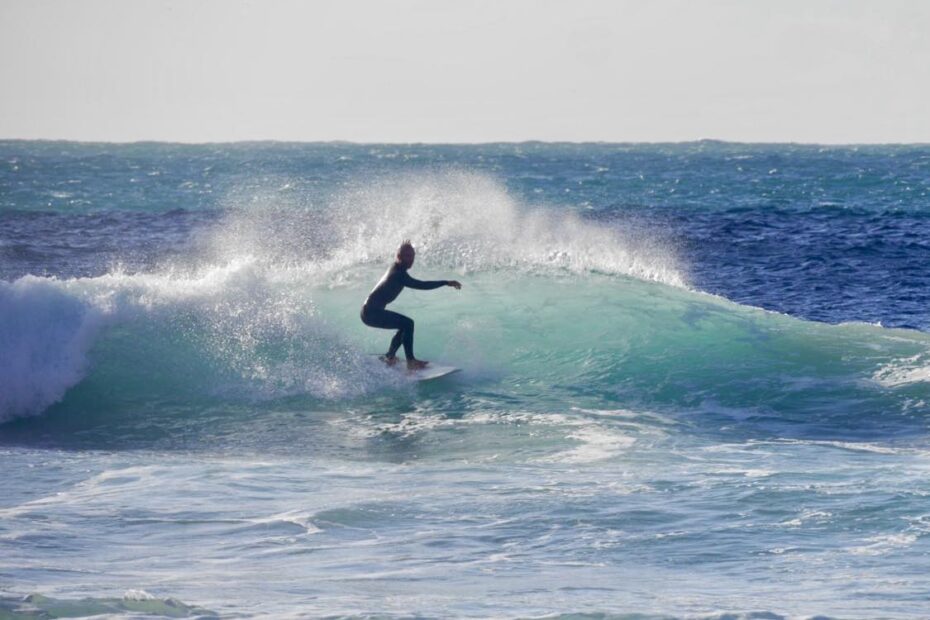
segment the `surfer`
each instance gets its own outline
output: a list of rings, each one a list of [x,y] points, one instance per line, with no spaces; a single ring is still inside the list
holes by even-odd
[[[397,330],[383,359],[388,365],[396,364],[396,352],[402,343],[408,369],[414,370],[423,368],[429,363],[415,358],[413,347],[414,321],[408,317],[386,309],[387,305],[396,299],[405,287],[421,290],[429,290],[445,286],[451,286],[458,290],[462,285],[456,280],[422,281],[414,279],[408,273],[414,262],[416,252],[409,240],[405,240],[399,247],[394,262],[371,292],[361,310],[361,319],[364,324],[372,327]]]

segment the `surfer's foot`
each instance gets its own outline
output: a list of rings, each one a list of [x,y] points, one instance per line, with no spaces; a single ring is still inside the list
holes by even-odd
[[[389,366],[394,366],[397,362],[397,356],[381,355],[380,359]]]
[[[408,370],[417,370],[425,368],[429,362],[421,360],[413,359],[407,359],[407,366]]]

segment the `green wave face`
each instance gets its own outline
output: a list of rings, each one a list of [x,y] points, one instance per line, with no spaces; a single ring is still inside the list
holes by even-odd
[[[256,443],[255,428],[278,424],[281,411],[302,411],[312,416],[427,408],[439,415],[464,416],[493,412],[569,413],[580,410],[630,410],[670,417],[689,434],[760,438],[891,439],[920,432],[925,426],[929,340],[925,334],[864,324],[826,325],[742,306],[705,294],[622,276],[564,274],[543,276],[498,270],[459,276],[426,264],[415,274],[424,278],[457,277],[465,282],[462,290],[406,291],[392,307],[415,318],[417,355],[465,369],[456,380],[417,388],[399,373],[383,368],[372,354],[384,350],[392,333],[365,327],[358,318],[360,304],[380,271],[359,267],[345,283],[320,285],[301,273],[266,272],[247,265],[195,279],[127,277],[57,283],[70,296],[115,306],[87,354],[87,374],[44,414],[62,438],[76,430],[98,429],[89,436],[145,443],[210,440]],[[268,430],[282,435],[311,430]]]
[[[322,204],[298,204],[253,194],[234,200],[222,219],[193,243],[186,254],[145,274],[114,271],[96,278],[62,280],[29,276],[0,287],[1,334],[13,354],[0,363],[0,421],[43,415],[56,442],[85,436],[141,442],[191,442],[207,437],[259,445],[253,431],[283,411],[322,415],[421,409],[456,417],[500,412],[558,414],[580,410],[627,410],[671,416],[691,433],[833,439],[908,436],[924,430],[930,381],[928,338],[924,334],[861,324],[831,325],[800,320],[739,305],[689,289],[686,269],[660,234],[622,222],[602,223],[568,212],[532,208],[519,202],[497,181],[485,175],[456,171],[389,177],[345,189]],[[385,350],[391,333],[362,326],[358,316],[361,304],[404,238],[415,238],[419,253],[412,274],[422,279],[458,279],[463,290],[406,291],[391,307],[415,318],[417,355],[465,369],[455,380],[418,388],[371,356]],[[309,432],[298,423],[268,433]],[[23,421],[23,433],[37,432]]]

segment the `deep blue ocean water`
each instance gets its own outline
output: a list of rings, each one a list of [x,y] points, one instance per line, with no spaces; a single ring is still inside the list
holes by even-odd
[[[930,610],[930,302],[930,146],[747,145],[712,142],[653,145],[580,144],[388,145],[256,143],[196,145],[0,141],[0,487],[0,618],[13,613],[283,617],[446,617],[921,618]],[[452,378],[418,385],[376,361],[391,334],[361,325],[358,308],[404,238],[418,246],[416,278],[461,280],[463,290],[405,291],[392,307],[416,319],[419,355],[464,369]]]

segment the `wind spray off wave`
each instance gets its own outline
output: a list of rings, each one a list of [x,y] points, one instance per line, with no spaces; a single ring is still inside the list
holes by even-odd
[[[663,241],[656,231],[624,224],[605,225],[583,219],[580,214],[524,204],[498,180],[489,175],[463,171],[447,171],[442,173],[389,175],[370,182],[353,184],[321,204],[290,194],[268,200],[240,197],[212,239],[214,254],[222,260],[248,253],[281,267],[296,265],[338,282],[352,269],[391,259],[401,239],[412,239],[421,251],[421,262],[465,273],[499,270],[544,274],[569,273],[578,275],[597,273],[629,276],[676,286],[686,285],[686,276],[672,244]]]

